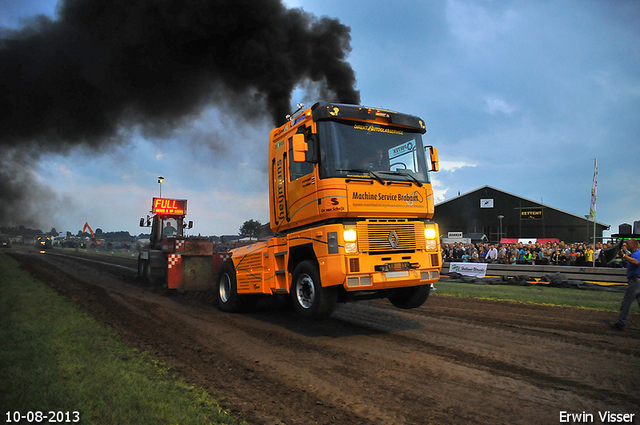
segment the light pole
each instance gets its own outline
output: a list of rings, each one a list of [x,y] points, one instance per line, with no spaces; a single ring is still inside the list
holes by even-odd
[[[587,220],[587,245],[589,245],[589,220],[593,217],[593,223],[594,227],[593,236],[593,254],[592,267],[596,268],[595,267],[595,263],[596,257],[595,259],[596,245],[596,228],[595,215],[594,215],[588,214],[590,215],[584,215]]]
[[[500,222],[499,229],[500,234],[499,237],[499,243],[501,243],[503,229],[502,226],[502,221],[504,217],[503,215],[499,215],[498,218]]]
[[[587,231],[587,238],[586,243],[589,244],[589,228],[591,215],[590,214],[588,215],[584,215],[584,216],[587,220],[587,227],[586,225]]]
[[[160,186],[160,197],[159,195],[160,199],[162,196],[162,183],[164,179],[164,177],[160,176],[158,178],[158,182]]]

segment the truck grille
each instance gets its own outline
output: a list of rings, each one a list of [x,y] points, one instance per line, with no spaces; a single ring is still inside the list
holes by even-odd
[[[424,223],[402,219],[383,219],[362,221],[357,223],[357,234],[359,249],[362,252],[376,253],[389,252],[412,251],[425,249],[426,245],[424,233]]]

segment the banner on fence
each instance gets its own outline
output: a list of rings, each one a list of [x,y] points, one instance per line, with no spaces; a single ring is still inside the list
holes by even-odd
[[[466,263],[452,262],[450,264],[449,273],[453,272],[465,275],[479,277],[486,277],[487,263]]]

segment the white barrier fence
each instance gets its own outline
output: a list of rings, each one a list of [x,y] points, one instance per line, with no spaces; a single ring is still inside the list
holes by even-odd
[[[532,265],[485,263],[470,263],[444,262],[442,273],[445,274],[445,270],[471,276],[478,277],[496,276],[515,277],[522,275],[528,276],[532,278],[539,278],[546,275],[552,275],[556,273],[560,273],[569,279],[614,284],[627,284],[626,269],[622,268],[575,266]]]

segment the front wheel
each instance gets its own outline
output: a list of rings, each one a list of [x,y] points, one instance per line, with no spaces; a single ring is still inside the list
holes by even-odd
[[[291,289],[291,294],[295,310],[301,315],[307,318],[318,319],[329,317],[335,309],[337,302],[337,293],[335,287],[323,287],[321,282],[317,264],[308,261],[304,261],[296,266],[293,275],[293,281]]]
[[[411,309],[421,307],[427,299],[430,293],[431,285],[422,285],[411,287],[398,289],[389,297],[389,301],[395,306],[402,309]]]

